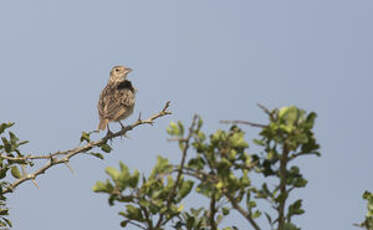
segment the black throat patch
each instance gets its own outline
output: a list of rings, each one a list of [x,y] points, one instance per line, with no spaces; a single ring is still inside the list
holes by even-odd
[[[118,90],[127,89],[131,90],[133,93],[135,90],[133,87],[131,82],[127,80],[123,81],[125,82],[120,83],[117,87]]]

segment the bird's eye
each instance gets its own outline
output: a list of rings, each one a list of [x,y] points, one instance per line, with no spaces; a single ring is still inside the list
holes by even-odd
[[[114,70],[117,72],[119,72],[119,69]]]

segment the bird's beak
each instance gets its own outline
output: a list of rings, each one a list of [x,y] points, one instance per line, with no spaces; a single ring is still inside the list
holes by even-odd
[[[125,68],[128,70],[125,72],[129,73],[133,71],[131,68]]]

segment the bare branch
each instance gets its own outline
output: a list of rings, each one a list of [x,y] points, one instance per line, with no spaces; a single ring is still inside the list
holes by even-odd
[[[294,159],[300,156],[307,155],[314,155],[318,156],[318,153],[316,152],[300,152],[292,154],[289,158],[289,161]]]
[[[128,223],[133,225],[139,228],[146,230],[147,229],[143,226],[133,221],[128,221]]]
[[[263,105],[262,105],[258,103],[257,102],[257,106],[261,109],[267,114],[271,116],[272,116],[272,114],[270,110]]]
[[[153,115],[145,120],[138,120],[131,125],[124,127],[119,131],[110,135],[108,135],[96,141],[92,141],[82,146],[77,147],[64,151],[59,151],[55,153],[49,155],[41,156],[29,156],[13,158],[7,156],[1,155],[0,157],[4,159],[25,161],[37,159],[47,159],[48,161],[45,165],[30,174],[25,175],[21,178],[17,180],[13,183],[3,190],[2,194],[13,192],[16,187],[25,182],[29,180],[33,180],[40,175],[45,173],[50,167],[60,164],[68,164],[71,158],[81,153],[85,153],[93,148],[101,145],[107,143],[107,141],[125,135],[129,131],[133,129],[138,126],[146,124],[152,124],[154,120],[164,116],[172,114],[168,109],[170,102],[168,101],[162,110],[158,113]],[[57,156],[64,156],[58,159]]]
[[[220,122],[220,123],[227,124],[239,124],[248,125],[254,127],[264,128],[267,127],[266,125],[255,123],[247,121],[239,120],[223,120],[221,121]]]

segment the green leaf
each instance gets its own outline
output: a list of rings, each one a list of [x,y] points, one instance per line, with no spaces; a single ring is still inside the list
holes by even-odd
[[[181,133],[178,125],[174,122],[170,122],[169,126],[166,129],[167,133],[172,136],[179,136]]]
[[[0,171],[0,179],[2,179],[6,176],[6,172],[10,169],[7,167],[3,168],[1,168]]]
[[[296,178],[294,181],[293,185],[298,188],[301,188],[306,186],[308,182],[307,180],[301,177],[300,178]]]
[[[120,173],[116,168],[112,167],[107,167],[105,170],[105,172],[114,180],[112,181],[117,181],[120,175]]]
[[[126,211],[125,216],[130,219],[140,221],[144,220],[143,219],[143,217],[140,209],[135,207],[136,206],[130,205],[126,205]]]
[[[154,167],[150,176],[151,179],[154,179],[161,174],[167,173],[171,172],[173,166],[169,165],[168,160],[167,158],[164,158],[160,156],[157,157],[157,162],[155,167]]]
[[[16,179],[20,179],[22,176],[18,168],[19,167],[14,166],[11,168],[11,172],[12,176],[16,178]]]
[[[112,147],[110,145],[106,144],[102,144],[101,146],[101,150],[107,153],[110,153],[112,151]]]
[[[176,211],[179,213],[183,211],[184,207],[184,206],[182,203],[177,209]]]
[[[183,182],[179,192],[178,193],[178,197],[177,199],[179,203],[185,196],[186,196],[190,193],[193,187],[194,183],[195,182],[188,180],[190,181],[185,181]]]
[[[231,138],[232,146],[235,148],[247,148],[249,146],[247,142],[245,141],[244,136],[245,134],[242,132],[236,132],[236,134],[235,132]]]
[[[102,192],[107,193],[111,193],[114,189],[113,185],[107,180],[106,183],[100,181],[96,182],[96,183],[93,188],[93,191],[97,193]]]
[[[265,146],[265,142],[262,140],[257,139],[253,139],[254,144],[261,146]]]
[[[302,204],[302,200],[300,199],[296,201],[288,207],[288,217],[290,217],[294,215],[300,215],[304,213],[305,211],[301,208]]]
[[[184,127],[181,121],[178,121],[177,123],[179,131],[179,136],[183,136],[184,134]]]
[[[90,142],[90,134],[84,131],[83,130],[80,140],[80,142],[87,141],[85,142]]]
[[[3,137],[1,138],[4,146],[5,152],[10,153],[12,150],[11,145],[5,137]]]
[[[122,221],[120,224],[121,227],[125,228],[129,222],[128,220],[124,220],[126,221]]]
[[[29,141],[25,140],[26,141],[22,141],[18,143],[17,142],[17,147],[21,146],[22,145],[29,143]]]
[[[280,127],[284,131],[289,133],[293,131],[299,120],[303,119],[303,117],[304,111],[297,108],[298,107],[292,106],[288,106],[290,107],[282,107],[279,111],[278,115],[280,119],[281,124]]]
[[[106,186],[103,182],[99,181],[94,185],[93,190],[95,192],[106,192]]]
[[[104,156],[100,153],[90,152],[89,154],[93,156],[102,160],[104,159]]]
[[[11,145],[16,145],[17,141],[18,143],[19,137],[18,139],[14,133],[9,131],[9,133],[10,141]]]
[[[201,117],[199,115],[198,118],[197,130],[200,130],[203,125],[203,121]]]
[[[206,164],[204,159],[200,156],[195,157],[197,158],[193,158],[189,160],[188,165],[190,167],[194,169],[201,170],[203,169],[205,164]]]
[[[255,211],[255,212],[251,214],[252,218],[255,219],[261,216],[262,213],[258,210]]]
[[[128,185],[132,188],[136,188],[138,184],[139,180],[139,178],[140,174],[138,170],[135,170],[128,183],[130,184]]]
[[[8,123],[2,123],[0,126],[0,135],[2,133],[8,128],[12,127],[15,123],[10,122]]]
[[[229,215],[230,211],[230,209],[226,207],[223,207],[222,210],[223,215],[226,215],[224,216]]]
[[[313,112],[312,112],[310,113],[309,113],[306,119],[306,128],[308,129],[312,129],[314,125],[314,122],[317,116],[317,114]]]
[[[300,230],[300,228],[297,228],[294,224],[290,223],[285,223],[284,226],[284,230]]]

